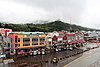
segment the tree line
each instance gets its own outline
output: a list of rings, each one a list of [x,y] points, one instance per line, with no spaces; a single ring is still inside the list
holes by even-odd
[[[65,23],[59,20],[56,21],[50,22],[49,23],[39,24],[28,23],[24,24],[17,24],[5,23],[1,22],[0,25],[1,28],[8,28],[13,30],[14,31],[19,31],[32,32],[36,31],[45,32],[59,31],[65,30],[66,31],[73,31],[71,32],[76,31],[81,31],[82,30],[87,31],[91,31],[96,30],[100,31],[100,30],[96,29],[93,29],[80,26],[73,24]]]

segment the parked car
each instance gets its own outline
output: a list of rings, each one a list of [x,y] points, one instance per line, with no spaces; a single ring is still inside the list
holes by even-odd
[[[33,55],[32,51],[31,53],[30,51],[30,55]]]
[[[65,48],[61,48],[61,51],[65,50],[63,49]]]
[[[61,48],[58,48],[59,51],[61,51]]]
[[[65,50],[68,48],[64,47],[64,51]]]
[[[87,50],[88,49],[92,49],[92,46],[90,45],[86,45]]]
[[[53,63],[57,63],[58,61],[58,59],[57,58],[53,58],[52,61]]]
[[[39,56],[41,53],[39,50],[38,52]]]
[[[43,56],[45,53],[43,50],[42,52]]]
[[[28,56],[28,52],[24,52],[24,56]]]
[[[37,55],[37,51],[35,51],[37,50],[33,51],[33,55]]]
[[[29,56],[30,54],[32,57],[33,53],[33,51],[32,48],[29,52]]]
[[[71,47],[67,48],[68,50],[72,51],[73,49],[74,48]]]
[[[56,50],[57,51],[58,51],[57,47]]]
[[[45,49],[42,49],[42,54],[45,54]]]

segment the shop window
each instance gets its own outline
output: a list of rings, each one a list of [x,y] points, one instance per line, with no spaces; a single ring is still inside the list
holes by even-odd
[[[38,38],[32,38],[32,42],[38,42]]]
[[[38,45],[38,38],[32,38],[32,45]]]
[[[23,38],[23,42],[30,42],[30,38]]]
[[[11,40],[11,44],[14,40],[13,38],[9,39]]]
[[[18,44],[17,47],[20,47],[20,44]]]
[[[20,38],[18,38],[18,42],[20,42]]]
[[[40,45],[45,43],[45,38],[40,38]]]
[[[40,43],[40,45],[44,44],[44,42],[42,43]]]
[[[58,43],[62,43],[62,41],[58,41]]]
[[[30,46],[30,44],[23,44],[23,46]]]
[[[10,47],[10,43],[8,43],[8,47]]]

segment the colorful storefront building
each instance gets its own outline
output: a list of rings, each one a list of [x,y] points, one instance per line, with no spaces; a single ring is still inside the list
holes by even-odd
[[[10,48],[10,53],[16,54],[23,51],[23,52],[27,52],[37,50],[41,50],[39,49],[45,48],[46,44],[46,35],[42,32],[12,32],[8,34],[8,35],[10,42],[9,41],[10,45],[11,50]]]

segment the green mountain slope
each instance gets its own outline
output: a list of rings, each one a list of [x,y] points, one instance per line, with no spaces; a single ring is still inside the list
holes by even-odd
[[[59,31],[63,30],[70,31],[68,30],[75,31],[79,31],[83,30],[88,31],[88,30],[93,31],[91,30],[96,30],[100,31],[100,30],[96,29],[93,29],[80,26],[76,25],[75,24],[71,25],[67,23],[65,23],[61,21],[57,20],[58,21],[48,22],[50,23],[38,24],[29,23],[25,24],[9,24],[5,23],[4,25],[4,23],[0,23],[0,27],[3,28],[1,27],[8,28],[9,28],[13,30],[14,31],[29,31],[27,32],[32,31],[30,32],[35,31],[41,31],[46,32]]]

